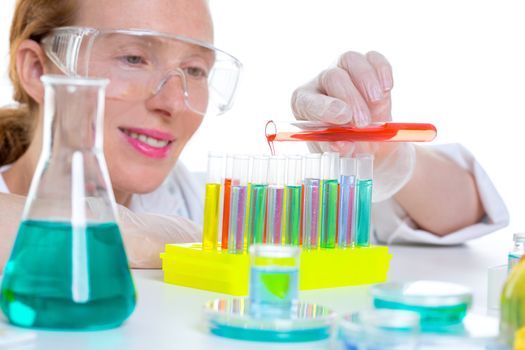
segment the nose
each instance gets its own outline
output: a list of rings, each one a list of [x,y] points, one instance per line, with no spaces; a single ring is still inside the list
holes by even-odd
[[[175,70],[167,73],[152,91],[152,95],[148,100],[147,104],[148,108],[161,111],[165,114],[172,115],[184,110],[187,109],[186,102],[188,97],[188,93],[186,87],[185,75],[180,70]]]
[[[182,88],[182,96],[186,98],[188,97],[187,85],[184,73],[180,69],[176,69],[168,72],[157,85],[157,86],[153,92],[155,95],[160,93],[164,88],[168,88],[169,83],[175,81],[176,86],[178,89]]]

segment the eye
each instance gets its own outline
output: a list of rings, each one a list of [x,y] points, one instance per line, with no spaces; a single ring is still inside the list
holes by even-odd
[[[192,66],[194,67],[188,67],[184,68],[185,72],[191,77],[198,78],[207,78],[208,76],[208,71],[200,67]]]
[[[141,56],[135,55],[125,55],[127,56],[122,56],[120,59],[125,63],[131,65],[137,65],[146,64],[146,60]]]

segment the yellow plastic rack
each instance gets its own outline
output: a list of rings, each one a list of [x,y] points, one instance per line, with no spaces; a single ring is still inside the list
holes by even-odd
[[[241,296],[248,294],[249,274],[250,261],[249,254],[232,254],[219,250],[203,250],[200,243],[193,244],[167,244],[165,252],[161,256],[165,282],[182,286]],[[299,280],[300,290],[305,290],[367,284],[377,283],[386,281],[391,255],[386,246],[371,246],[365,247],[306,250],[301,251]]]

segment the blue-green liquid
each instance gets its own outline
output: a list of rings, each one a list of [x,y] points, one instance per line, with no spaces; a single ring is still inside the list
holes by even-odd
[[[248,244],[260,243],[264,243],[264,234],[266,214],[267,186],[266,184],[251,184],[250,191],[248,214]]]
[[[5,267],[0,300],[0,307],[11,323],[17,326],[52,329],[85,330],[94,330],[110,328],[118,326],[133,313],[136,301],[136,295],[119,229],[116,223],[88,224],[86,228],[74,231],[69,222],[36,221],[23,221],[20,226],[10,259]]]
[[[322,194],[321,215],[321,248],[335,248],[336,243],[337,223],[338,197],[338,179],[333,179],[331,180],[323,180],[322,183],[323,190]]]
[[[244,340],[264,342],[302,342],[323,340],[329,338],[331,333],[331,327],[327,326],[311,328],[288,330],[290,331],[280,331],[261,328],[262,329],[248,329],[241,327],[229,326],[213,322],[210,326],[211,333],[219,336]]]
[[[369,246],[370,240],[371,207],[372,199],[372,179],[364,180],[360,180],[358,179],[356,183],[356,203],[357,207],[355,208],[356,212],[356,246]]]
[[[435,307],[425,306],[410,305],[379,299],[374,299],[374,308],[382,308],[403,310],[417,312],[420,316],[420,326],[423,331],[441,331],[446,332],[448,331],[448,327],[460,324],[463,320],[467,313],[468,305],[464,303],[455,305],[445,306],[433,306]]]

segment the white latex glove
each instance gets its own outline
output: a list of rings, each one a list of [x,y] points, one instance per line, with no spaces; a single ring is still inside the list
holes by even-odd
[[[131,267],[136,268],[161,268],[160,253],[165,251],[165,244],[170,243],[182,243],[197,242],[201,240],[201,235],[202,229],[199,225],[184,217],[169,216],[163,215],[135,213],[123,206],[118,205],[118,219],[127,254]]]
[[[311,81],[295,90],[292,97],[292,110],[297,120],[316,120],[336,124],[352,124],[359,127],[364,127],[373,122],[391,121],[391,99],[390,92],[393,86],[393,78],[391,66],[384,56],[377,52],[369,52],[365,55],[351,51],[344,54],[339,58],[337,66],[324,71]],[[313,152],[335,151],[345,155],[367,152],[374,154],[374,176],[373,201],[378,202],[389,198],[402,188],[411,177],[415,163],[415,153],[413,145],[404,143],[366,143],[336,142],[334,143],[311,143],[307,146]]]

